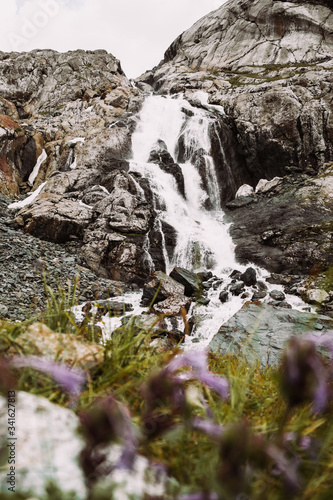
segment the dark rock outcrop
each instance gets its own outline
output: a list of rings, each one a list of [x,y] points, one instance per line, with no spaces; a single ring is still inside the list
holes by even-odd
[[[242,263],[253,262],[275,273],[286,272],[297,274],[318,273],[330,267],[333,253],[332,240],[333,215],[332,204],[332,192],[333,178],[331,165],[327,165],[321,169],[319,177],[310,177],[301,175],[284,178],[282,183],[267,194],[257,195],[256,203],[228,212],[228,219],[233,222],[230,231],[236,245],[236,256]]]
[[[168,151],[166,146],[163,141],[158,141],[158,143],[155,147],[150,153],[149,157],[148,162],[158,164],[163,171],[172,175],[175,179],[178,190],[185,198],[185,190],[184,177],[181,169],[179,165],[175,163],[172,157]]]

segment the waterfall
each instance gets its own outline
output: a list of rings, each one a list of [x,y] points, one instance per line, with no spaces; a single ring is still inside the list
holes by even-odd
[[[210,131],[214,130],[216,119],[211,106],[204,109],[195,107],[181,97],[148,96],[139,115],[136,129],[132,137],[133,156],[130,165],[130,172],[137,175],[132,176],[135,187],[140,198],[145,198],[144,191],[135,179],[141,176],[148,180],[153,196],[153,207],[156,214],[153,231],[161,233],[162,253],[168,274],[176,265],[194,271],[211,270],[214,276],[212,285],[207,293],[208,304],[192,303],[188,316],[194,325],[192,334],[185,339],[185,348],[204,349],[220,327],[240,309],[246,300],[251,300],[252,288],[245,289],[243,295],[235,296],[230,293],[228,301],[222,304],[219,296],[232,282],[231,272],[235,270],[244,271],[245,267],[236,262],[234,245],[228,231],[229,227],[224,221],[224,213],[221,207],[219,186],[211,150]],[[155,270],[153,260],[150,254],[149,232],[144,239],[142,261],[148,273]],[[163,229],[172,226],[176,235],[176,242],[172,256],[166,246],[167,234],[163,234]],[[287,296],[288,302],[300,310],[305,304],[294,297]],[[184,326],[180,318],[175,317],[170,319],[170,329],[177,323],[180,330]],[[268,273],[254,265],[258,279],[263,281]],[[130,296],[126,296],[126,300],[140,302],[141,293]],[[184,180],[184,190],[179,188],[174,172]],[[108,327],[107,337],[115,327],[112,321]],[[281,287],[267,283],[268,290]],[[219,139],[223,157],[223,140]],[[160,167],[171,165],[176,170]],[[217,109],[216,114],[221,116],[221,109]],[[163,164],[163,158],[167,159],[167,165]],[[143,311],[138,308],[138,314]]]
[[[136,130],[132,138],[133,158],[131,162],[131,171],[138,172],[148,180],[154,195],[154,206],[159,220],[172,226],[178,235],[173,257],[167,264],[167,273],[176,265],[195,271],[210,269],[218,275],[235,267],[234,245],[228,232],[228,226],[223,223],[223,214],[220,204],[220,195],[215,166],[211,153],[209,130],[214,118],[205,110],[191,106],[185,99],[159,96],[150,96],[145,101]],[[158,164],[148,162],[150,153],[158,143],[162,140],[174,161],[180,165],[185,185],[185,198],[179,193],[174,176],[162,170]]]

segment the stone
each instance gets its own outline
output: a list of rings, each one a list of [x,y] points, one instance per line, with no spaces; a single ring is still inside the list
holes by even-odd
[[[171,297],[178,296],[184,296],[185,287],[164,273],[159,271],[153,274],[145,285],[143,289],[143,293],[141,301],[141,306],[150,306],[163,301]]]
[[[258,290],[256,291],[255,291],[251,299],[254,302],[259,301],[263,299],[267,296],[267,292],[266,291]]]
[[[8,307],[2,304],[0,304],[0,316],[6,316],[8,313]]]
[[[174,294],[164,300],[153,304],[152,311],[156,314],[160,314],[168,316],[181,316],[183,311],[187,313],[191,304],[191,299],[183,295]]]
[[[150,153],[148,160],[148,162],[158,164],[163,171],[172,175],[175,179],[178,190],[185,198],[185,190],[184,177],[180,166],[176,163],[174,161],[167,149],[166,144],[162,141],[158,141],[158,143]]]
[[[92,343],[88,343],[81,339],[75,334],[68,334],[56,333],[51,330],[45,325],[41,323],[33,323],[24,334],[17,339],[18,344],[22,349],[26,349],[34,354],[46,357],[51,360],[65,363],[74,366],[87,366],[102,362],[104,357],[104,351],[103,347]]]
[[[78,500],[85,500],[88,493],[83,472],[80,466],[80,455],[85,445],[84,441],[79,435],[80,421],[73,411],[61,407],[50,402],[45,398],[21,391],[16,391],[16,418],[17,458],[15,474],[16,478],[16,493],[25,496],[32,493],[39,498],[46,496],[48,482],[53,481],[60,489],[62,497],[73,491]],[[0,431],[2,446],[7,446],[8,440],[4,437],[7,436],[8,400],[0,396]],[[0,491],[3,495],[8,492],[6,480],[6,476],[9,472],[9,465],[5,464],[1,471]]]
[[[247,268],[245,272],[240,276],[240,280],[247,286],[251,286],[256,285],[257,281],[257,274],[254,268],[250,267],[248,268]]]
[[[223,291],[219,294],[219,300],[223,303],[227,302],[229,298],[229,295],[228,291],[225,290]]]
[[[19,211],[18,216],[23,218],[25,224],[24,229],[31,234],[40,238],[60,243],[70,240],[70,236],[75,235],[82,239],[84,231],[88,226],[93,216],[91,207],[78,203],[80,202],[65,199],[58,195],[43,192],[35,199],[33,204],[26,207]]]
[[[316,305],[320,305],[325,303],[329,301],[330,297],[328,293],[324,290],[315,288],[316,289],[311,289],[306,291],[303,296],[304,299],[307,303]]]
[[[260,179],[255,189],[256,194],[257,193],[265,193],[270,191],[280,184],[281,183],[281,179],[280,177],[276,177],[270,181],[265,179]]]
[[[269,296],[275,301],[280,302],[284,301],[286,297],[285,298],[285,294],[282,291],[278,290],[271,290],[273,291],[269,292]]]
[[[333,320],[328,317],[315,314],[277,307],[268,304],[247,302],[235,315],[222,326],[209,344],[209,349],[214,352],[218,352],[222,354],[232,354],[245,356],[248,361],[252,363],[259,361],[262,366],[278,364],[286,342],[293,336],[304,335],[308,332],[312,332],[318,322],[323,328],[322,333],[331,330],[333,326]]]
[[[170,277],[181,284],[185,286],[185,295],[189,297],[195,294],[195,295],[199,296],[202,292],[202,283],[197,274],[188,270],[184,268],[179,267],[175,267],[170,274]]]
[[[244,282],[237,282],[233,284],[229,287],[230,292],[235,296],[238,296],[242,294],[244,290]]]
[[[238,190],[235,195],[236,200],[237,199],[245,197],[250,197],[254,195],[254,191],[253,187],[247,184],[243,184]]]
[[[226,207],[231,210],[235,210],[242,207],[252,204],[254,200],[252,196],[251,197],[247,196],[248,197],[243,196],[236,199],[237,200],[229,201],[227,204],[226,202]]]

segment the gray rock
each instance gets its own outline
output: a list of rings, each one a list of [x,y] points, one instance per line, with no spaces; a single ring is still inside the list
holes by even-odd
[[[271,298],[275,301],[279,302],[279,301],[281,302],[285,300],[285,295],[282,291],[278,290],[272,290],[269,294]]]
[[[263,299],[267,296],[267,292],[263,290],[256,290],[253,295],[251,300],[255,302],[255,301],[259,301]]]
[[[209,347],[213,352],[217,351],[224,354],[229,353],[245,356],[246,359],[254,363],[259,360],[262,365],[277,365],[286,342],[291,336],[298,335],[302,335],[312,331],[318,323],[323,326],[323,332],[332,329],[333,324],[333,320],[325,316],[319,316],[315,314],[296,311],[291,309],[277,308],[268,304],[256,304],[248,302],[226,323],[222,326],[219,331],[210,342]]]
[[[145,285],[143,289],[143,293],[141,303],[142,306],[150,306],[163,301],[168,298],[175,296],[183,296],[185,291],[185,287],[164,273],[159,271],[153,274]]]
[[[0,304],[0,316],[6,316],[8,313],[8,307],[2,304]]]
[[[78,432],[81,420],[70,410],[51,403],[47,399],[18,390],[16,405],[16,436],[17,440],[16,453],[20,465],[16,469],[16,490],[18,494],[26,495],[32,492],[37,498],[46,495],[48,481],[53,480],[64,496],[70,492],[75,492],[79,500],[85,500],[87,493],[83,472],[80,466],[80,454],[83,450],[85,444]],[[7,446],[8,441],[4,442],[7,435],[8,401],[0,397],[0,418],[2,446]],[[6,475],[9,471],[9,464],[1,472],[0,490],[3,494],[8,493]],[[39,460],[34,459],[38,456]]]
[[[92,219],[93,214],[91,208],[75,201],[67,200],[58,195],[45,193],[40,195],[35,199],[34,203],[20,210],[17,216],[19,219],[23,219],[25,231],[39,238],[60,243],[66,242],[74,235],[82,239],[85,228],[87,228]]]
[[[185,296],[191,296],[196,293],[196,296],[200,296],[202,293],[202,282],[199,278],[197,274],[181,267],[177,267],[170,273],[170,277],[181,284],[185,287]]]
[[[237,282],[231,285],[229,289],[232,294],[232,295],[237,296],[241,295],[241,294],[244,290],[244,282],[240,281],[242,282]]]

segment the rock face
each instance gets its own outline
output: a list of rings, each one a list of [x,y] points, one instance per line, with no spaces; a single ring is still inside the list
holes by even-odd
[[[153,269],[155,258],[148,258],[146,247],[151,247],[162,271],[166,265],[155,247],[159,242],[154,240],[152,232],[150,243],[148,233],[153,228],[154,212],[149,201],[149,186],[129,172],[128,159],[131,155],[131,135],[134,128],[133,115],[139,110],[144,98],[144,93],[133,87],[122,71],[119,61],[105,51],[77,51],[64,54],[46,50],[20,54],[0,54],[0,79],[1,111],[8,113],[0,118],[0,144],[1,190],[8,195],[24,193],[31,189],[28,180],[43,149],[46,157],[34,179],[34,189],[46,182],[41,194],[17,214],[17,222],[24,231],[42,239],[58,243],[65,243],[75,238],[81,242],[82,255],[89,267],[102,277],[142,284]]]
[[[230,230],[236,246],[236,255],[242,263],[254,262],[273,272],[288,272],[296,274],[318,273],[330,267],[333,253],[332,240],[333,215],[331,186],[333,185],[332,166],[327,163],[319,172],[319,176],[310,177],[303,174],[298,174],[284,178],[282,182],[268,193],[258,194],[254,202],[249,205],[228,211],[229,220],[234,222]]]
[[[244,0],[231,0],[201,19],[176,39],[166,51],[163,59],[155,73],[155,79],[159,80],[160,84],[170,80],[174,83],[173,70],[178,67],[195,71],[218,71],[222,69],[235,70],[248,66],[301,63],[325,62],[332,57],[333,44],[331,36],[333,21],[330,2],[321,1],[313,2],[283,2],[275,0],[255,0],[251,2]]]
[[[135,115],[140,109],[150,84],[158,93],[182,93],[193,106],[202,108],[209,114],[210,155],[214,161],[222,205],[234,210],[228,213],[238,258],[244,263],[255,262],[274,272],[308,272],[318,262],[321,269],[327,269],[331,262],[331,173],[326,170],[333,159],[333,121],[332,117],[333,81],[333,11],[329,1],[289,2],[270,0],[231,0],[203,18],[174,41],[158,66],[138,79],[136,87],[125,77],[118,59],[104,51],[76,51],[63,54],[47,50],[21,54],[0,54],[0,191],[11,196],[24,194],[46,182],[43,190],[32,203],[16,214],[16,221],[25,232],[43,239],[66,244],[75,238],[86,265],[102,277],[142,285],[154,270],[166,271],[166,253],[172,259],[176,240],[175,230],[166,222],[156,221],[158,205],[147,180],[138,172],[131,171],[130,162],[132,151],[131,137],[137,122]],[[204,150],[192,151],[189,158],[180,133],[176,153],[171,156],[162,140],[157,141],[148,161],[174,177],[178,192],[185,198],[184,177],[180,165],[190,159],[197,169],[203,190],[207,188],[209,173]],[[42,152],[46,155],[31,186],[32,171]],[[234,201],[237,190],[245,185],[240,197]],[[214,208],[207,198],[205,209]],[[204,103],[201,90],[208,94]],[[162,241],[166,252],[161,251]]]
[[[302,171],[316,170],[326,161],[333,160],[331,107],[332,91],[332,77],[331,72],[333,52],[332,30],[333,26],[332,6],[327,2],[284,2],[272,0],[256,0],[252,2],[241,0],[231,0],[200,20],[176,39],[166,52],[163,60],[154,70],[143,75],[139,80],[151,83],[158,92],[184,92],[189,99],[199,90],[207,91],[209,104],[223,106],[226,116],[220,120],[220,128],[215,126],[215,132],[224,145],[224,162],[220,153],[216,152],[219,167],[225,176],[227,163],[232,166],[228,181],[228,193],[224,193],[223,200],[230,201],[240,186],[245,183],[254,187],[260,178],[270,179],[287,174],[287,167],[297,166]],[[234,172],[233,163],[237,163],[237,176]],[[225,128],[232,132],[227,138]]]

